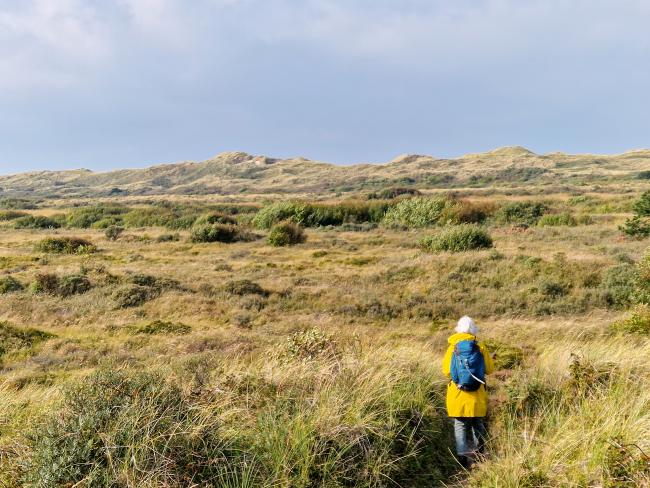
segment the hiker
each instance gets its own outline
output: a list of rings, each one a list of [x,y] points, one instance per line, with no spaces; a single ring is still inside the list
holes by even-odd
[[[487,412],[487,395],[485,379],[485,374],[491,374],[494,368],[492,359],[485,346],[477,342],[476,335],[479,329],[470,317],[464,316],[457,323],[454,334],[449,337],[448,341],[449,345],[442,364],[442,371],[451,380],[448,385],[446,397],[446,404],[448,416],[454,419],[454,429],[457,455],[460,463],[465,469],[470,468],[475,457],[484,453],[487,434],[486,426],[484,418]]]

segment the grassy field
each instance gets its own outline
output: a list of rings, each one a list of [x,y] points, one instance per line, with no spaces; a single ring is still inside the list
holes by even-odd
[[[466,191],[461,199],[441,196],[444,192],[382,196],[274,202],[255,197],[172,197],[13,201],[0,214],[0,392],[0,486],[69,487],[121,486],[328,487],[350,486],[603,487],[650,486],[650,311],[650,261],[644,257],[649,241],[627,236],[618,228],[634,213],[641,190],[630,194],[615,186],[588,193],[485,194],[482,190]],[[490,380],[489,456],[469,473],[454,460],[451,426],[444,412],[445,380],[439,366],[455,320],[465,313],[474,317],[496,359],[497,371]]]

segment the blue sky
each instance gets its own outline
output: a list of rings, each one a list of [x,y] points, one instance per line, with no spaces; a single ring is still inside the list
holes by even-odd
[[[40,169],[86,168],[104,170],[183,160],[202,160],[223,151],[236,150],[279,157],[300,156],[339,163],[384,162],[406,152],[448,157],[510,145],[523,145],[539,153],[552,151],[610,153],[650,146],[650,2],[643,0],[77,0],[0,0],[0,173]]]

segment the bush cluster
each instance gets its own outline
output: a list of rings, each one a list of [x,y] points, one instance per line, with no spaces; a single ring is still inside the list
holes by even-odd
[[[13,225],[15,229],[56,229],[61,227],[61,224],[56,220],[52,218],[43,216],[39,216],[27,215],[27,216],[16,218],[18,219],[13,220]]]
[[[491,248],[493,244],[492,238],[484,228],[471,224],[460,224],[462,225],[452,226],[445,228],[438,234],[434,236],[429,236],[422,239],[419,244],[422,249],[426,251],[437,252],[441,251],[460,252]]]
[[[387,188],[374,192],[372,192],[367,195],[367,199],[391,200],[401,196],[417,196],[421,195],[421,192],[417,190],[412,188],[398,187],[390,187],[392,188]]]
[[[241,231],[238,226],[230,224],[205,224],[194,227],[191,232],[190,241],[194,243],[210,243],[215,242],[230,243],[242,240],[248,240],[246,233]]]
[[[4,276],[0,278],[0,294],[16,292],[20,291],[24,289],[24,285],[12,276]]]
[[[623,225],[618,228],[628,236],[642,239],[650,236],[650,191],[646,191],[641,196],[634,204],[633,208],[634,212],[634,217],[627,219]]]
[[[545,204],[538,202],[512,202],[504,205],[495,212],[494,217],[495,223],[503,225],[505,224],[526,227],[535,226],[547,209]]]
[[[272,227],[267,239],[267,242],[271,245],[277,247],[293,245],[305,242],[306,238],[303,230],[299,225],[289,221],[276,224]]]
[[[627,317],[615,322],[610,326],[610,330],[615,333],[650,335],[650,306],[643,304],[641,305],[637,305],[631,313]]]
[[[189,333],[191,331],[191,327],[185,324],[178,322],[173,322],[160,320],[156,320],[146,324],[132,327],[131,331],[136,334],[146,334],[150,335],[165,334],[176,334],[180,335]]]
[[[0,323],[0,361],[4,355],[21,351],[28,350],[39,343],[54,337],[53,335],[38,329],[30,328],[20,328],[4,321]]]
[[[30,290],[34,293],[40,293],[60,296],[65,298],[73,295],[85,293],[91,289],[92,285],[90,281],[86,276],[77,274],[67,275],[60,277],[56,274],[52,273],[41,273],[36,275],[35,280],[30,286]]]
[[[450,216],[448,212],[455,203],[448,199],[444,198],[435,198],[418,197],[410,199],[402,200],[388,210],[385,215],[383,221],[384,224],[391,227],[422,228],[446,223],[444,218]]]
[[[569,226],[573,227],[578,225],[578,221],[574,216],[569,213],[561,213],[559,214],[547,214],[540,217],[537,223],[538,226]]]
[[[90,241],[81,238],[65,237],[50,237],[42,240],[36,245],[36,250],[47,253],[70,254],[82,254],[96,252],[96,247]]]
[[[389,207],[389,203],[380,201],[346,201],[336,204],[324,204],[294,201],[285,201],[270,204],[262,208],[253,218],[252,223],[258,229],[270,229],[274,224],[284,221],[289,220],[303,227],[336,226],[346,223],[380,222]]]

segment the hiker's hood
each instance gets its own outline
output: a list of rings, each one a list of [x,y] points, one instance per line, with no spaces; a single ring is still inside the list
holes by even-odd
[[[458,342],[466,340],[474,340],[477,338],[473,335],[468,333],[455,333],[448,338],[448,343],[451,345],[456,345]]]

